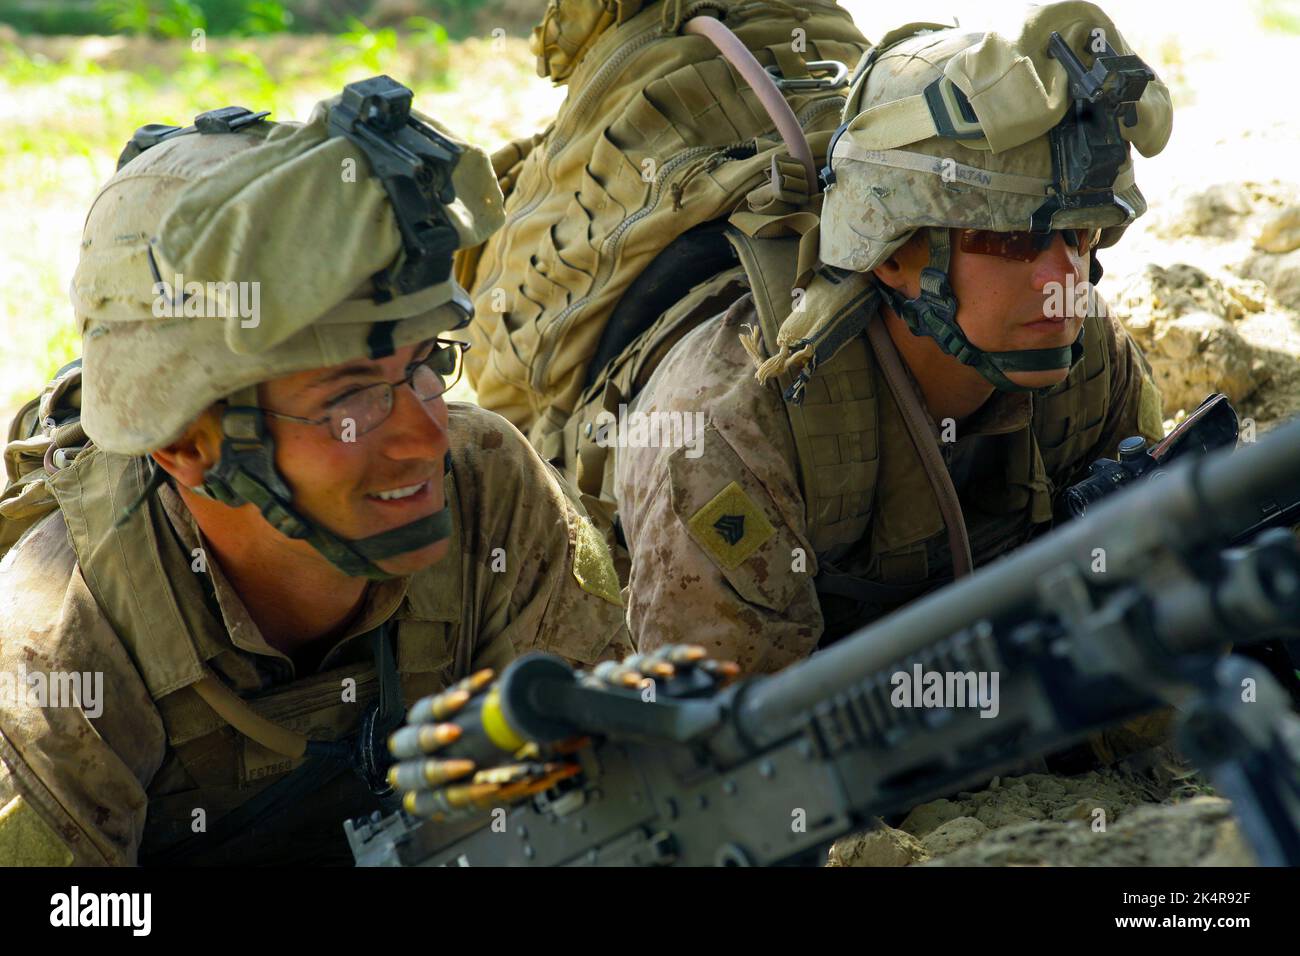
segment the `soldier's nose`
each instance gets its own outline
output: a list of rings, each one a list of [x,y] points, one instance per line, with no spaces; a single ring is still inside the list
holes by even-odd
[[[393,460],[438,458],[445,454],[449,446],[447,430],[443,423],[446,414],[444,400],[422,401],[409,388],[401,387],[394,390],[394,406],[389,419],[381,427],[384,431],[382,448],[385,455]]]
[[[1072,276],[1075,285],[1085,277],[1084,257],[1079,255],[1077,250],[1066,243],[1061,232],[1053,234],[1052,244],[1033,261],[1033,287],[1039,291],[1044,291],[1049,283],[1066,283]]]

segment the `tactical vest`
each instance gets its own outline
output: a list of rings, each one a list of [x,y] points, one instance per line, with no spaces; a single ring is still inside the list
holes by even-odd
[[[161,716],[167,737],[167,756],[151,783],[141,858],[142,863],[193,835],[196,810],[202,809],[209,832],[227,815],[305,762],[276,753],[237,732],[193,689],[216,657],[233,652],[204,575],[193,571],[191,553],[184,549],[156,495],[119,529],[112,526],[122,503],[134,500],[148,481],[143,461],[92,450],[48,478],[87,584],[132,659]],[[237,844],[203,847],[186,855],[186,862],[230,863],[277,862],[350,863],[341,823],[348,817],[386,808],[353,773],[327,772],[291,812],[241,828]],[[461,617],[460,563],[449,560],[421,573],[420,587],[409,590],[394,618],[396,668],[405,705],[442,687],[457,668],[468,668],[467,647],[452,647],[450,628]],[[380,677],[368,653],[365,660],[300,679],[245,700],[262,717],[314,740],[339,741],[350,733],[379,693]],[[446,479],[448,506],[457,508],[453,476]],[[346,677],[355,680],[355,694],[344,692]]]
[[[896,560],[882,581],[869,581],[840,571],[837,565],[861,546],[870,526],[880,471],[881,403],[896,404],[864,335],[856,335],[818,368],[804,386],[802,403],[784,402],[795,446],[808,535],[818,559],[818,591],[873,601],[882,606],[896,606],[934,585],[912,561]],[[733,229],[727,232],[742,264],[695,288],[606,369],[582,397],[577,411],[565,428],[564,456],[570,476],[587,496],[601,499],[606,512],[616,512],[613,449],[598,445],[597,416],[633,399],[674,344],[696,326],[721,312],[745,291],[752,293],[765,351],[772,354],[779,326],[788,314],[799,266],[799,237],[760,238]],[[1044,478],[1071,470],[1100,437],[1109,407],[1110,362],[1098,319],[1089,319],[1084,356],[1063,383],[1034,398],[1031,432],[1042,461]],[[822,268],[811,281],[834,284],[830,307],[847,310],[875,310],[869,276]],[[1010,537],[998,542],[982,542],[983,558],[1016,545],[1023,540]],[[793,376],[785,372],[774,380],[783,394],[792,383]],[[1035,523],[1050,516],[1035,514]],[[927,481],[918,467],[918,481]]]
[[[606,348],[607,327],[639,333],[695,283],[716,274],[731,256],[722,235],[693,232],[704,224],[723,221],[752,190],[765,186],[783,147],[757,97],[705,37],[680,34],[680,23],[699,13],[713,13],[723,20],[766,67],[813,89],[784,89],[785,95],[804,131],[824,148],[839,120],[843,90],[818,89],[808,64],[836,60],[851,69],[869,46],[846,11],[822,0],[795,5],[748,0],[711,0],[707,4],[669,0],[653,4],[618,4],[618,14],[573,29],[567,44],[552,42],[541,66],[555,79],[565,79],[572,91],[543,137],[511,144],[493,158],[507,196],[505,225],[483,247],[458,254],[457,277],[470,289],[475,308],[466,365],[480,404],[511,420],[549,461],[561,457],[564,425],[598,367],[635,337]],[[689,233],[701,240],[651,287],[634,284],[668,247]],[[562,37],[565,16],[577,19],[591,4],[554,0],[542,33]]]
[[[817,553],[835,561],[860,539],[870,521],[879,466],[877,447],[880,402],[896,403],[877,368],[877,361],[863,335],[858,335],[821,366],[805,385],[801,404],[785,403],[800,460],[800,478],[806,501],[809,534]],[[1100,299],[1101,315],[1086,320],[1085,355],[1062,383],[1034,396],[1031,430],[1046,476],[1060,475],[1073,469],[1100,438],[1109,408],[1111,378],[1109,355],[1099,322],[1106,309]],[[729,233],[747,267],[763,338],[769,353],[773,350],[778,328],[785,317],[795,274],[796,239],[758,239],[736,231]],[[863,321],[877,321],[869,275],[824,269],[812,281],[833,283],[837,288],[830,307],[847,311],[870,309]],[[793,377],[785,373],[777,379],[783,393]]]

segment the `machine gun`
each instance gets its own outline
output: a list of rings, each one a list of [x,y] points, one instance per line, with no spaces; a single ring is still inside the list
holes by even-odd
[[[1179,709],[1178,747],[1230,800],[1261,865],[1300,864],[1300,724],[1287,697],[1262,664],[1225,651],[1294,632],[1300,622],[1300,545],[1290,531],[1275,527],[1236,547],[1229,543],[1258,521],[1258,503],[1300,494],[1300,419],[1237,451],[1188,456],[1156,482],[1138,481],[1068,524],[775,675],[745,679],[720,691],[661,693],[649,702],[637,691],[592,686],[554,656],[529,655],[508,666],[483,703],[456,716],[464,734],[457,745],[481,767],[493,762],[491,740],[589,741],[563,758],[575,764],[563,781],[498,815],[505,826],[460,827],[418,820],[403,812],[344,824],[359,865],[766,865],[812,862],[835,838],[870,826],[874,818],[953,793],[1032,757],[1061,750],[1098,730],[1168,704]],[[926,696],[903,707],[900,691],[913,676],[934,674],[945,692],[933,707]],[[984,674],[994,692],[989,706],[975,707],[961,690]]]
[[[1066,489],[1059,499],[1058,518],[1083,518],[1092,505],[1131,482],[1160,480],[1171,465],[1187,457],[1207,455],[1216,449],[1236,449],[1239,436],[1239,417],[1225,394],[1215,393],[1209,396],[1164,438],[1150,446],[1142,436],[1130,436],[1119,443],[1117,460],[1102,458],[1090,464],[1088,477]],[[1300,640],[1262,641],[1241,650],[1244,655],[1264,663],[1290,695],[1294,705],[1300,706]],[[1273,527],[1288,527],[1300,521],[1300,493],[1276,498],[1256,500],[1256,520],[1241,528],[1227,544],[1238,545]]]

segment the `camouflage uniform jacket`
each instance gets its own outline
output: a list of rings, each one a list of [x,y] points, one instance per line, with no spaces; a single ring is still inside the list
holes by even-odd
[[[667,642],[699,642],[715,655],[736,660],[745,671],[776,671],[892,608],[859,605],[833,595],[820,597],[814,580],[825,564],[810,542],[795,441],[777,383],[757,384],[752,361],[738,340],[742,325],[757,325],[752,299],[748,293],[678,342],[633,402],[634,412],[703,412],[703,439],[693,447],[620,447],[612,481],[631,561],[627,610],[633,639],[643,653]],[[1049,526],[1055,493],[1081,477],[1096,456],[1114,456],[1119,440],[1141,432],[1151,439],[1160,434],[1159,397],[1140,352],[1116,319],[1088,318],[1087,353],[1064,382],[1046,394],[998,392],[956,428],[956,441],[941,445],[961,501],[977,566]],[[867,532],[838,562],[838,571],[921,593],[951,579],[951,560],[938,503],[890,391],[877,374],[875,433],[849,436],[865,458],[879,457]],[[836,383],[844,401],[859,399],[857,379]]]
[[[0,863],[134,864],[155,848],[189,835],[200,817],[208,826],[298,763],[235,732],[189,686],[211,673],[265,717],[311,738],[338,739],[351,731],[379,690],[371,648],[359,637],[390,618],[405,705],[481,667],[501,668],[518,653],[542,649],[585,663],[628,652],[617,581],[604,542],[566,488],[506,421],[474,406],[450,405],[450,414],[452,470],[446,488],[456,527],[448,558],[407,578],[371,583],[354,621],[329,648],[315,673],[297,674],[292,659],[268,645],[214,558],[197,574],[190,560],[204,540],[179,496],[167,485],[112,543],[124,551],[141,545],[156,574],[128,581],[142,612],[127,624],[112,621],[87,584],[93,575],[122,574],[123,564],[93,559],[89,571],[74,546],[76,528],[96,499],[106,503],[124,487],[111,476],[141,471],[140,461],[93,450],[54,478],[67,489],[90,489],[34,527],[0,564],[0,676],[9,675],[9,695],[0,697]],[[358,778],[347,772],[257,835],[255,848],[234,857],[237,862],[349,862],[341,821],[374,808]],[[80,693],[79,703],[38,697],[33,678],[72,673],[103,676],[99,694]],[[27,697],[11,692],[21,680]]]

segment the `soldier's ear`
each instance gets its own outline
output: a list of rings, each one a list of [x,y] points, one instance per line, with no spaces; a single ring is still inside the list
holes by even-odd
[[[928,264],[928,238],[924,229],[918,229],[884,261],[872,270],[873,274],[886,285],[908,296],[915,295],[914,290],[919,288],[919,278],[921,270]]]
[[[877,279],[894,290],[906,293],[906,275],[904,267],[896,255],[892,255],[872,270]]]
[[[170,445],[149,453],[158,466],[186,488],[202,485],[204,473],[219,460],[221,442],[220,409],[215,405],[210,407],[189,425],[183,435]]]

